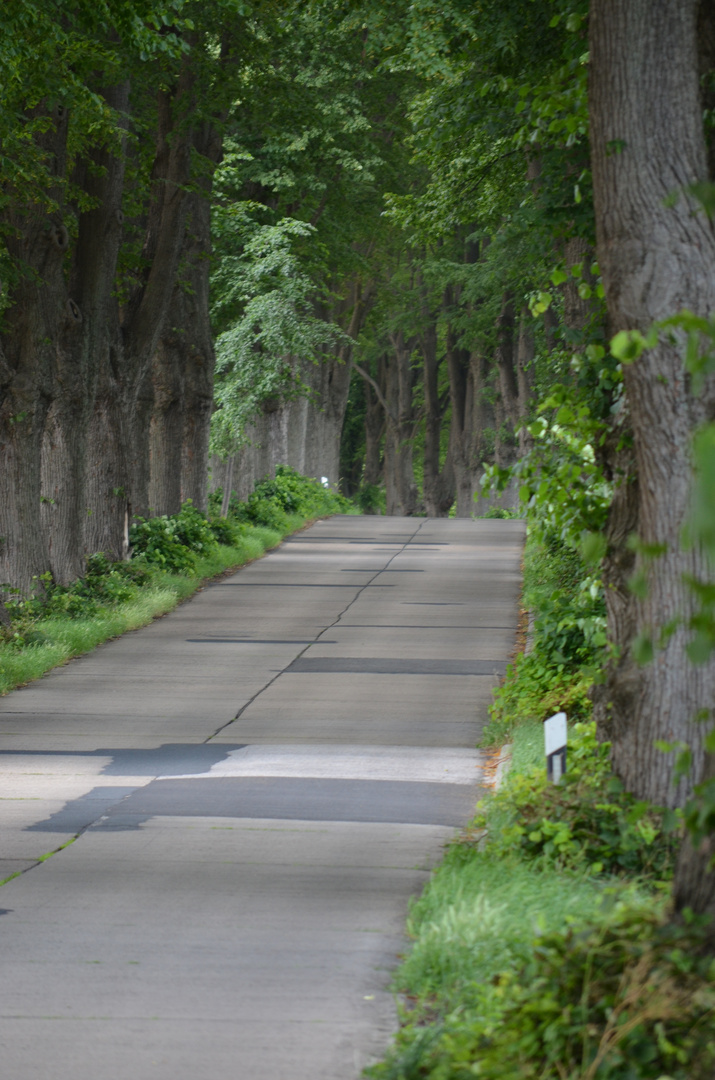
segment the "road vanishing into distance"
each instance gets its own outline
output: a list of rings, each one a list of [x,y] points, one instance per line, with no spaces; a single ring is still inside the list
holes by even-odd
[[[0,700],[0,880],[19,874],[0,888],[0,1073],[4,1080],[356,1080],[364,1066],[382,1054],[398,1024],[389,979],[405,947],[404,926],[409,898],[420,891],[450,838],[469,820],[480,793],[480,754],[475,748],[492,693],[514,648],[524,523],[507,520],[447,520],[344,516],[324,520],[293,536],[265,558],[209,585],[173,613],[106,645]]]

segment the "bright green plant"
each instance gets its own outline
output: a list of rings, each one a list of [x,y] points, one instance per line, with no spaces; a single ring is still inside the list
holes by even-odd
[[[238,522],[217,516],[210,516],[210,526],[213,536],[218,544],[230,547],[235,546],[240,540],[245,531]]]
[[[54,583],[49,573],[42,575],[36,593],[28,599],[12,599],[6,602],[6,608],[11,621],[11,626],[2,630],[1,638],[16,648],[22,648],[26,645],[42,643],[47,636],[37,626],[39,619],[90,618],[110,607],[128,602],[136,596],[138,589],[150,583],[151,577],[148,568],[134,563],[111,563],[101,553],[88,557],[85,576],[66,586]]]
[[[526,1080],[536,1076],[542,1080],[710,1080],[715,1062],[715,971],[711,958],[704,952],[701,928],[664,923],[656,915],[628,909],[593,926],[549,933],[536,941],[529,959],[517,970],[507,970],[484,989],[480,1008],[465,1016],[458,1009],[442,1023],[422,1031],[407,1028],[388,1061],[366,1071],[375,1080]]]
[[[525,774],[511,776],[500,790],[483,803],[476,824],[489,829],[489,848],[503,856],[518,851],[523,859],[551,863],[566,868],[585,869],[594,874],[625,874],[662,880],[671,876],[680,836],[679,817],[672,812],[661,810],[631,796],[609,769],[609,744],[596,742],[594,723],[574,725],[569,736],[567,771],[559,784],[548,783],[544,765]]]
[[[556,533],[534,530],[530,528],[524,558],[524,581],[523,604],[533,616],[533,643],[528,655],[519,654],[508,668],[504,682],[497,690],[490,711],[490,722],[482,735],[482,746],[496,745],[507,741],[516,726],[527,721],[544,719],[558,711],[565,711],[571,720],[588,720],[592,714],[589,693],[605,644],[605,608],[599,580],[590,574],[579,553],[563,541]]]
[[[384,514],[386,505],[385,490],[380,485],[362,482],[355,498],[355,500],[361,513],[366,514]]]

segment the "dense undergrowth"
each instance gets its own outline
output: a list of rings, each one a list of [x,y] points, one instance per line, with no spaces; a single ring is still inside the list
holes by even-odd
[[[678,816],[632,798],[610,770],[608,745],[597,743],[587,694],[603,655],[603,609],[597,583],[588,580],[579,556],[560,542],[530,535],[525,558],[525,605],[533,614],[533,651],[517,658],[496,698],[484,745],[512,744],[512,764],[503,787],[483,799],[473,824],[448,850],[421,897],[411,906],[408,930],[414,942],[393,983],[404,1002],[401,1030],[385,1060],[365,1071],[372,1080],[702,1080],[715,1072],[715,963],[703,948],[704,928],[695,920],[678,924],[669,919],[669,889],[682,826]],[[558,786],[546,782],[541,720],[562,707],[570,716],[568,771]]]
[[[232,498],[228,516],[220,517],[221,490],[212,495],[208,516],[187,502],[176,515],[134,520],[130,533],[132,556],[128,562],[110,562],[102,553],[89,556],[85,576],[67,586],[57,585],[45,574],[31,597],[10,599],[6,604],[11,626],[0,628],[0,694],[31,681],[59,664],[88,651],[105,640],[147,624],[193,594],[205,580],[257,558],[312,519],[337,513],[354,512],[352,505],[340,495],[285,467],[278,467],[276,479],[260,482],[246,504]]]

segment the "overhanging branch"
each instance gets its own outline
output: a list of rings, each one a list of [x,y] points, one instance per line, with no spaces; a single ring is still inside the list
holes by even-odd
[[[353,361],[353,367],[361,377],[371,385],[375,392],[379,402],[382,406],[386,414],[392,421],[396,425],[397,419],[389,407],[380,387],[373,377],[369,375],[366,371]]]

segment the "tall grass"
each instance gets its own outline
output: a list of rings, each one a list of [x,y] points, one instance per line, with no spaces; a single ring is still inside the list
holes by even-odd
[[[589,920],[603,908],[604,890],[586,877],[580,879],[547,869],[539,870],[516,859],[505,861],[464,845],[454,845],[419,900],[411,908],[407,931],[415,938],[414,946],[400,969],[395,983],[396,989],[424,999],[444,1013],[460,1007],[474,1007],[481,996],[481,988],[498,974],[527,960],[535,936]]]

